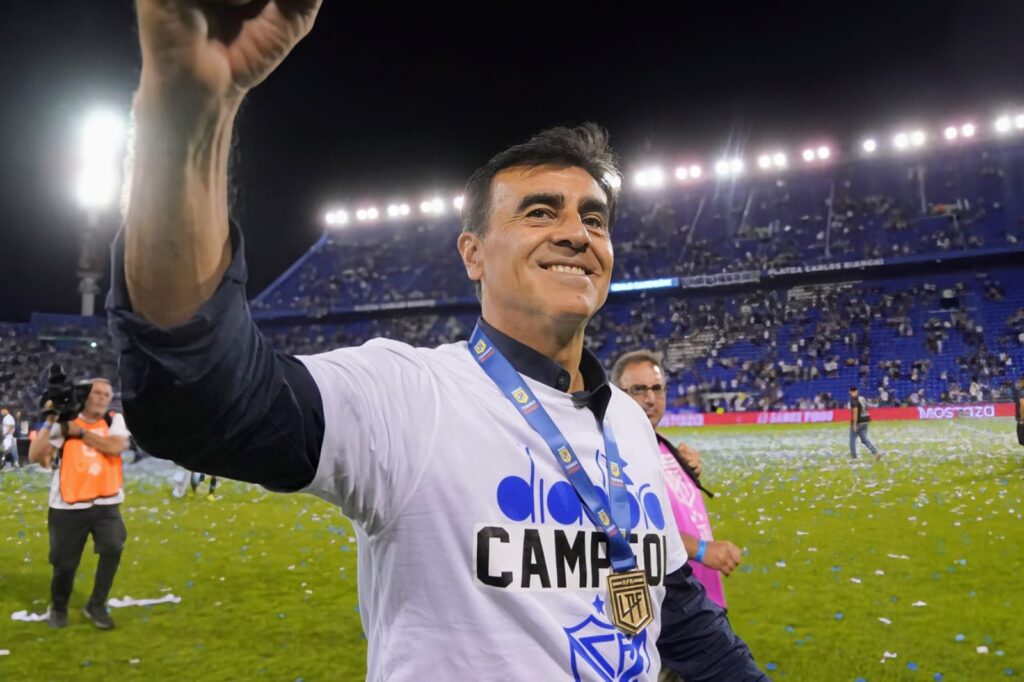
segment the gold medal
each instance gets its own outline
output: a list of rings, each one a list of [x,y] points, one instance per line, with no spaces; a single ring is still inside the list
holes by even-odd
[[[644,570],[638,569],[620,573],[612,573],[607,576],[608,602],[611,606],[610,619],[613,625],[623,632],[631,636],[639,634],[654,619],[650,592]]]

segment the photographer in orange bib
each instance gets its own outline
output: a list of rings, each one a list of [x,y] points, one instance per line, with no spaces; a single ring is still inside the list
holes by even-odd
[[[99,556],[92,594],[82,612],[96,627],[106,630],[115,626],[105,605],[119,564],[127,532],[120,513],[120,505],[124,498],[121,454],[129,445],[129,433],[122,415],[107,413],[114,392],[108,379],[91,379],[91,389],[83,405],[70,398],[63,405],[46,402],[46,422],[39,430],[29,449],[29,461],[54,470],[49,499],[48,523],[50,546],[49,560],[53,567],[48,625],[55,628],[67,627],[68,609],[76,571],[89,535],[93,538],[94,550]],[[65,397],[72,394],[66,389]]]

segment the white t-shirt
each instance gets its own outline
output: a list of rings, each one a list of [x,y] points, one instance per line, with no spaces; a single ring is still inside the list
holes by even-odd
[[[59,467],[53,473],[50,491],[49,506],[54,509],[75,510],[87,509],[94,505],[108,505],[121,503],[125,499],[123,489],[118,490],[115,495],[100,498],[90,501],[68,504],[62,498],[60,492],[60,472]],[[130,434],[122,414],[116,413],[108,430],[108,436],[121,436],[128,437]],[[50,444],[56,448],[60,448],[65,441],[60,434],[60,428],[56,425],[50,429]],[[116,457],[120,457],[119,453]]]
[[[657,647],[664,576],[682,567],[686,557],[667,498],[654,431],[638,404],[614,387],[607,415],[619,445],[636,523],[634,550],[651,579],[656,618],[639,637],[627,638],[609,624],[606,603],[607,550],[549,448],[472,358],[465,342],[421,350],[395,341],[376,340],[359,347],[302,358],[321,392],[326,425],[318,472],[307,490],[336,504],[356,523],[360,610],[369,643],[367,680],[608,680],[657,680],[660,664]],[[591,409],[574,407],[570,395],[530,379],[524,378],[575,450],[594,485],[607,491],[603,438]]]
[[[8,414],[3,417],[2,424],[2,448],[3,452],[7,452],[13,450],[15,446],[14,431],[15,431],[16,423],[15,419],[12,414]]]

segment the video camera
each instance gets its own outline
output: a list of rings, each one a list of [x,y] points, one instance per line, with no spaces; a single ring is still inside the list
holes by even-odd
[[[61,365],[52,363],[49,368],[49,376],[46,390],[40,400],[40,407],[43,408],[42,417],[45,418],[51,415],[56,415],[58,422],[65,422],[73,420],[81,413],[92,390],[92,382],[71,382],[65,374]]]

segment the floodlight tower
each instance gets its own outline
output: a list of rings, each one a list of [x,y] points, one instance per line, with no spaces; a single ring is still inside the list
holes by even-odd
[[[123,117],[111,111],[97,110],[85,117],[79,132],[78,157],[78,173],[75,183],[75,194],[79,204],[86,212],[87,218],[85,228],[81,234],[81,247],[77,270],[82,316],[92,316],[95,312],[95,299],[100,292],[99,283],[105,264],[105,243],[100,232],[102,217],[113,206],[117,197],[120,184],[120,163],[125,143],[126,124]]]

